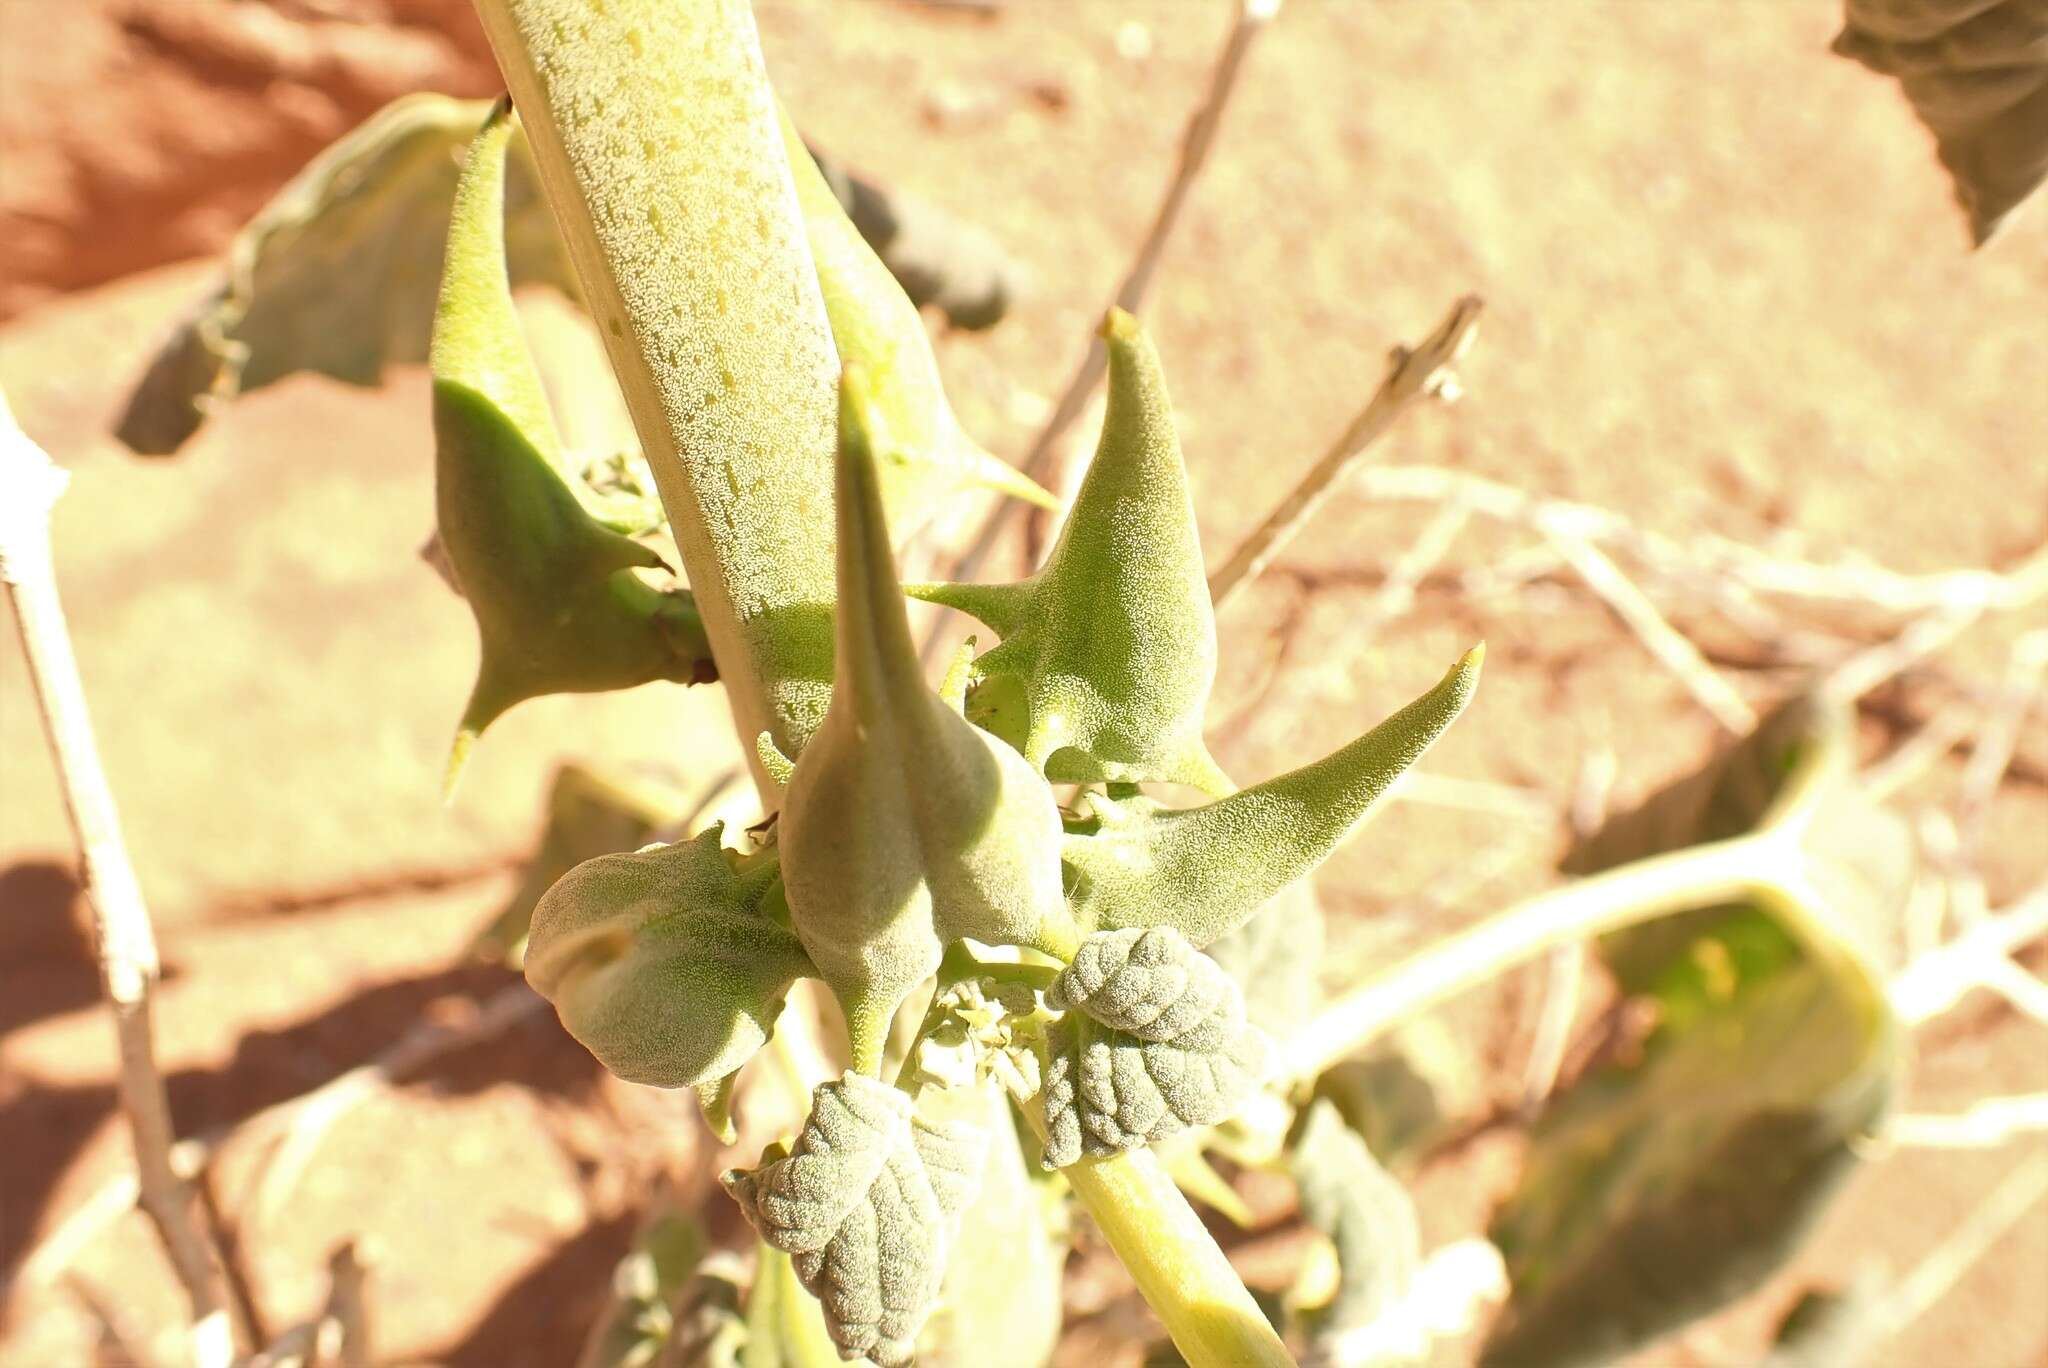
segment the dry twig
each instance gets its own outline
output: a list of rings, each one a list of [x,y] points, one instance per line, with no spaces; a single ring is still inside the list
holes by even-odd
[[[13,606],[39,708],[82,860],[84,887],[93,909],[102,989],[115,1026],[120,1058],[118,1090],[134,1136],[140,1201],[153,1221],[191,1304],[193,1357],[205,1368],[232,1361],[237,1335],[223,1291],[218,1250],[195,1209],[193,1193],[170,1164],[174,1135],[163,1079],[155,1061],[150,999],[160,971],[156,943],[142,894],[119,830],[117,810],[101,764],[56,583],[49,539],[49,516],[67,476],[21,431],[0,396],[0,572]]]

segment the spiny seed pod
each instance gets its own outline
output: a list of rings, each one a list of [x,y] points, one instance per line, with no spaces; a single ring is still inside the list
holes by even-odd
[[[1058,782],[1182,782],[1221,794],[1231,787],[1203,745],[1201,727],[1216,668],[1216,634],[1194,511],[1158,355],[1135,318],[1112,309],[1102,328],[1109,352],[1108,407],[1098,451],[1045,565],[1032,579],[1009,585],[931,585],[912,588],[913,595],[961,609],[1000,633],[1003,643],[977,662],[978,687],[970,707],[1016,743],[1033,765]],[[1011,695],[1020,695],[1023,715],[1010,717]]]
[[[861,371],[849,367],[842,377],[837,485],[838,520],[836,658],[833,694],[826,716],[790,773],[777,838],[795,931],[846,1009],[857,1069],[875,1072],[891,1017],[912,988],[936,969],[945,943],[965,935],[989,943],[1065,945],[1070,937],[1059,866],[1060,820],[1050,789],[1018,755],[950,709],[923,679],[890,549],[873,460],[873,417]]]
[[[961,1121],[935,1127],[916,1116],[906,1093],[859,1073],[817,1087],[810,1114],[790,1153],[753,1171],[727,1171],[720,1180],[767,1244],[790,1255],[800,1283],[819,1299],[832,1338],[845,1359],[866,1358],[886,1368],[911,1361],[917,1334],[934,1309],[961,1212],[977,1191],[988,1136]]]
[[[1171,810],[1143,797],[1116,801],[1096,794],[1087,801],[1091,824],[1066,836],[1063,851],[1075,917],[1084,930],[1171,925],[1200,947],[1234,930],[1291,882],[1312,870],[1360,824],[1393,783],[1455,720],[1476,688],[1484,647],[1473,647],[1435,687],[1360,738],[1322,760],[1201,807]]]
[[[510,113],[501,103],[477,136],[458,184],[430,350],[436,442],[436,495],[440,537],[454,578],[475,615],[482,647],[478,676],[460,725],[449,767],[450,787],[477,735],[514,703],[548,693],[606,691],[659,680],[701,682],[716,677],[702,623],[688,594],[656,590],[633,572],[663,565],[654,551],[603,526],[582,506],[560,472],[560,441],[512,302],[505,262],[503,191]]]
[[[692,840],[588,860],[560,879],[535,907],[525,961],[527,981],[554,1004],[566,1028],[613,1073],[631,1082],[670,1088],[710,1084],[738,1070],[765,1043],[791,982],[814,972],[795,936],[773,915],[776,889],[772,864],[740,873],[715,828]]]
[[[1068,1014],[1049,1035],[1044,1105],[1047,1125],[1046,1167],[1061,1168],[1083,1157],[1111,1154],[1146,1145],[1190,1127],[1217,1123],[1234,1114],[1261,1081],[1268,1049],[1265,1035],[1246,1023],[1241,992],[1224,970],[1169,927],[1101,932],[1087,938],[1046,995],[1047,1005]]]
[[[867,373],[878,418],[876,458],[890,527],[905,535],[928,518],[940,500],[964,487],[984,487],[1052,509],[1058,501],[1030,478],[977,445],[961,427],[945,398],[930,340],[914,303],[849,219],[784,110],[782,128],[828,319],[841,362]]]

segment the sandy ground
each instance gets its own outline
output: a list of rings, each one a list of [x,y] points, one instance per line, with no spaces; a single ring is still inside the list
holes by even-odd
[[[1908,572],[2010,562],[2048,531],[2048,216],[2038,203],[1974,257],[1923,136],[1892,87],[1824,54],[1836,17],[1825,2],[1365,4],[1296,0],[1262,41],[1148,311],[1176,393],[1211,560],[1220,560],[1371,391],[1389,345],[1419,337],[1459,292],[1484,294],[1489,311],[1461,406],[1411,417],[1380,459],[1443,464],[1619,509],[1646,527],[1861,554]],[[191,262],[323,139],[409,85],[478,91],[490,84],[460,6],[389,3],[386,44],[361,57],[311,6],[89,5],[113,26],[59,25],[39,0],[0,0],[0,184],[13,261],[0,378],[24,426],[74,472],[56,527],[60,567],[107,764],[164,946],[159,1033],[180,1129],[198,1132],[310,1087],[507,977],[460,954],[509,889],[554,762],[571,757],[701,779],[733,756],[715,689],[530,703],[495,728],[452,808],[437,797],[442,752],[474,662],[467,616],[414,555],[432,519],[425,380],[405,370],[375,393],[292,380],[236,405],[174,463],[137,462],[104,434],[150,348],[212,274]],[[986,224],[1032,269],[1037,289],[998,330],[944,340],[941,359],[963,421],[999,452],[1025,445],[1144,226],[1227,17],[1220,3],[1010,4],[994,19],[906,5],[758,3],[771,68],[803,126],[848,162]],[[221,1178],[266,1316],[281,1326],[317,1303],[324,1252],[354,1234],[371,1253],[379,1351],[393,1361],[542,1366],[569,1362],[646,1188],[662,1174],[701,1182],[709,1142],[676,1102],[611,1082],[548,1019],[533,1019],[346,1119],[300,1186],[260,1211],[238,1186],[254,1156],[231,1156]],[[1697,764],[1715,727],[1597,603],[1556,588],[1478,607],[1438,593],[1374,632],[1355,627],[1379,570],[1412,538],[1418,514],[1340,496],[1271,576],[1227,611],[1214,749],[1233,774],[1255,778],[1317,755],[1419,690],[1470,640],[1490,642],[1485,691],[1430,762],[1435,773],[1524,785],[1562,801],[1590,747],[1618,750],[1624,800]],[[8,1267],[126,1161],[62,818],[11,635],[0,651],[0,1258]],[[1424,938],[1542,882],[1559,839],[1492,814],[1399,805],[1332,861],[1319,884],[1338,920],[1336,966]],[[1866,1168],[1798,1266],[1753,1304],[1645,1358],[1660,1367],[1750,1360],[1759,1331],[1804,1283],[1914,1264],[2022,1155],[2011,1149],[1883,1157]],[[2048,1218],[2037,1213],[1886,1355],[1886,1364],[2016,1368],[2048,1354]],[[1923,1037],[1913,1106],[2048,1087],[2039,1030],[1979,1001]],[[144,1341],[178,1306],[143,1221],[133,1216],[83,1251],[76,1270]],[[1994,810],[1984,862],[1994,904],[2048,872],[2048,791],[2019,779]],[[47,1288],[10,1306],[0,1363],[89,1363],[94,1330],[73,1293]],[[1422,1191],[1432,1237],[1467,1234],[1513,1171],[1512,1146],[1482,1146]],[[1512,1081],[1534,992],[1520,981],[1454,1014],[1480,1065]],[[1415,915],[1414,889],[1504,845],[1502,873],[1457,906]],[[1069,1337],[1067,1361],[1134,1363],[1133,1320],[1098,1316]],[[1994,678],[2018,628],[1978,628],[1951,653],[1955,668]],[[228,82],[216,52],[243,20],[270,35]],[[1509,542],[1482,529],[1459,540],[1450,567],[1485,564]],[[1116,1290],[1097,1259],[1082,1263],[1082,1294],[1098,1302]],[[2037,711],[2021,754],[2048,763],[2048,726]],[[89,81],[92,104],[33,101]],[[1772,697],[1769,676],[1736,673],[1753,702]],[[1945,770],[1909,796],[1937,800],[1955,781]],[[1283,624],[1296,644],[1267,680]]]

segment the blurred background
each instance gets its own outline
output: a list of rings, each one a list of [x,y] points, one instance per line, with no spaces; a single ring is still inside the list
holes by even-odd
[[[1928,138],[1894,84],[1827,52],[1842,15],[1829,0],[1290,2],[1258,40],[1145,309],[1172,383],[1212,565],[1329,445],[1382,379],[1390,346],[1418,342],[1462,293],[1487,301],[1458,405],[1416,409],[1375,449],[1374,463],[1442,467],[1601,509],[1680,544],[1708,533],[1788,557],[1873,564],[1904,575],[2014,566],[2048,534],[2048,216],[2036,202],[1975,253]],[[469,949],[517,887],[563,761],[703,785],[735,761],[718,692],[670,687],[526,703],[493,728],[453,805],[441,805],[439,772],[475,663],[469,615],[416,553],[432,529],[432,447],[423,368],[397,365],[373,388],[295,375],[222,409],[174,460],[138,459],[110,433],[157,346],[214,286],[231,235],[316,152],[406,91],[492,96],[500,83],[470,8],[453,0],[0,0],[0,383],[24,428],[74,475],[54,524],[59,571],[106,764],[163,945],[158,1035],[180,1133],[208,1133],[377,1057],[423,1023],[462,1026],[515,975]],[[1263,777],[1324,753],[1424,688],[1472,640],[1489,643],[1486,683],[1417,786],[1324,868],[1328,985],[1553,881],[1576,799],[1621,809],[1703,763],[1728,730],[1527,527],[1477,515],[1404,562],[1438,507],[1347,488],[1220,620],[1224,655],[1210,745],[1232,774]],[[950,397],[969,431],[1014,460],[1042,425],[1150,220],[1233,13],[1223,0],[755,1],[772,77],[810,139],[849,167],[992,234],[1024,285],[998,326],[938,338]],[[543,1013],[529,1013],[353,1106],[276,1201],[248,1197],[262,1154],[225,1149],[212,1173],[256,1299],[281,1326],[319,1304],[328,1250],[353,1237],[367,1262],[380,1360],[485,1365],[571,1363],[650,1190],[703,1188],[720,1160],[688,1103],[613,1081]],[[0,1267],[14,1273],[130,1162],[67,828],[13,634],[0,641]],[[1803,1255],[1761,1295],[1646,1354],[1644,1365],[1747,1364],[1800,1290],[1918,1266],[2042,1140],[1886,1152],[1864,1166]],[[1449,1138],[1408,1171],[1430,1245],[1476,1233],[1518,1169],[1517,1106],[1546,997],[1540,963],[1443,1012]],[[10,1282],[0,1361],[29,1366],[111,1361],[107,1325],[141,1346],[179,1317],[181,1298],[143,1219],[131,1214],[91,1231],[52,1274]],[[1859,744],[1877,758],[1943,715],[1965,718],[1899,791],[1906,811],[1951,811],[1992,698],[2048,620],[2040,602],[1972,623],[1864,698]],[[1883,1352],[1882,1362],[1992,1368],[2048,1362],[2048,1207],[2037,1207]],[[1980,993],[1916,1034],[1907,1107],[1925,1112],[2048,1089],[2041,1022]],[[2012,904],[2048,874],[2048,712],[2021,717],[2002,782],[1944,854],[1991,908]],[[1764,640],[1716,620],[1707,589],[1668,582],[1655,597],[1742,706],[1767,709],[1811,666],[1894,636],[1895,617]],[[1064,1363],[1136,1364],[1153,1334],[1120,1269],[1085,1236],[1070,1268]],[[1301,1256],[1285,1216],[1229,1238],[1251,1280],[1282,1287]]]

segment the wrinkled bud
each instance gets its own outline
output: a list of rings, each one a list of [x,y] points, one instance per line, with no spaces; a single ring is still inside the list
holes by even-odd
[[[505,263],[503,192],[510,112],[501,104],[475,139],[457,187],[430,352],[436,441],[436,496],[440,538],[450,570],[478,621],[482,661],[449,764],[450,786],[476,736],[514,703],[547,693],[617,690],[660,679],[696,683],[716,677],[703,627],[689,594],[656,590],[632,572],[663,564],[654,551],[601,525],[581,504],[560,471],[560,441],[512,302]]]
[[[937,968],[944,943],[965,936],[985,942],[1033,945],[1066,939],[1067,915],[1059,868],[1060,820],[1050,790],[1018,755],[949,708],[923,679],[890,549],[872,456],[871,417],[861,372],[850,367],[842,379],[838,468],[838,590],[834,689],[826,716],[789,777],[777,838],[795,931],[846,1009],[857,1069],[875,1072],[891,1017],[913,987]]]
[[[1216,634],[1194,510],[1158,356],[1135,318],[1113,309],[1103,326],[1109,354],[1108,406],[1098,450],[1055,545],[1037,576],[1017,584],[920,586],[913,593],[979,617],[1002,636],[1002,644],[978,661],[975,711],[1017,743],[1031,763],[1057,782],[1182,782],[1219,794],[1231,788],[1202,743],[1201,727],[1217,664]],[[1022,691],[1022,714],[1011,719],[1004,690]]]
[[[1046,995],[1047,1005],[1069,1013],[1048,1036],[1048,1065],[1043,1100],[1047,1124],[1046,1167],[1061,1168],[1086,1156],[1101,1156],[1141,1147],[1186,1129],[1227,1120],[1260,1084],[1269,1046],[1264,1034],[1246,1024],[1241,992],[1221,967],[1169,927],[1101,932],[1088,938]]]
[[[1484,647],[1474,647],[1435,687],[1363,736],[1325,759],[1200,807],[1170,810],[1144,797],[1117,801],[1096,795],[1088,800],[1095,829],[1069,835],[1063,844],[1075,917],[1084,928],[1173,926],[1201,947],[1235,929],[1291,882],[1309,872],[1355,830],[1397,779],[1454,721],[1476,688]]]
[[[813,971],[797,939],[771,914],[775,888],[772,869],[738,872],[715,828],[694,839],[586,861],[561,878],[534,910],[524,969],[531,985],[554,1004],[565,1027],[613,1073],[632,1082],[667,1088],[711,1084],[737,1071],[765,1042],[792,981]]]
[[[790,1255],[799,1280],[819,1301],[835,1343],[845,1359],[865,1357],[886,1368],[910,1362],[918,1333],[936,1305],[949,1252],[957,1236],[959,1215],[977,1191],[988,1136],[961,1121],[935,1127],[917,1117],[906,1093],[864,1075],[849,1073],[814,1090],[811,1112],[789,1154],[752,1171],[727,1171],[720,1179],[767,1245]]]
[[[964,487],[984,487],[1052,509],[1058,501],[1030,478],[977,445],[960,426],[945,397],[930,340],[914,303],[849,219],[784,110],[782,130],[833,339],[843,365],[858,367],[867,375],[879,424],[875,454],[890,525],[905,533],[926,520],[940,500]]]

